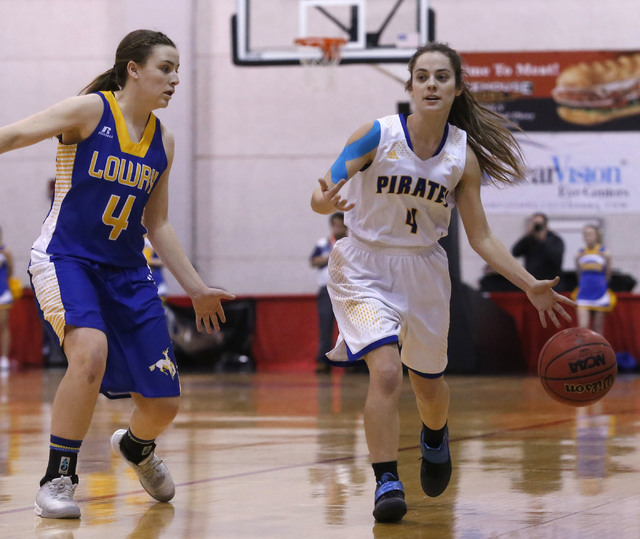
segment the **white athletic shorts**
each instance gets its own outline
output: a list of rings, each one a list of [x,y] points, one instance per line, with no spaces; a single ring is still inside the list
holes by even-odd
[[[451,288],[446,252],[439,244],[424,248],[416,248],[377,246],[350,236],[335,243],[330,256],[328,289],[340,333],[335,348],[327,354],[328,359],[338,365],[359,360],[372,350],[386,344],[397,343],[401,348],[401,360],[409,369],[430,377],[440,376],[446,368],[449,321],[449,307]]]

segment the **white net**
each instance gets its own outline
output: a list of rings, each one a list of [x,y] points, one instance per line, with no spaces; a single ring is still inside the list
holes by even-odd
[[[315,89],[321,90],[333,87],[335,71],[341,60],[341,48],[347,41],[341,38],[299,38],[295,41],[300,51],[300,63],[303,67],[308,84]]]

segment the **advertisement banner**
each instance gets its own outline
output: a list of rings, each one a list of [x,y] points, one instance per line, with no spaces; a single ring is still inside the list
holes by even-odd
[[[640,131],[640,51],[573,51],[568,52],[521,52],[467,53],[462,55],[471,91],[482,105],[503,115],[527,132],[538,131],[566,132],[571,131]]]
[[[525,213],[542,212],[552,214],[591,216],[599,214],[635,213],[640,211],[640,133],[625,133],[534,133],[517,136],[525,154],[529,172],[527,181],[511,187],[484,186],[482,190],[483,203],[487,213]]]

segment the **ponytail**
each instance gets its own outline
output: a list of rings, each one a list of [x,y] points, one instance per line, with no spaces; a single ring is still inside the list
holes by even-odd
[[[521,147],[508,126],[516,130],[522,130],[502,116],[480,105],[474,97],[464,81],[462,85],[462,93],[455,99],[450,112],[448,122],[466,131],[468,144],[476,155],[484,179],[494,183],[512,184],[525,179],[526,175],[526,168]]]
[[[121,89],[118,83],[118,78],[115,64],[113,67],[95,78],[91,83],[81,90],[80,95],[83,95],[101,91],[116,91]]]

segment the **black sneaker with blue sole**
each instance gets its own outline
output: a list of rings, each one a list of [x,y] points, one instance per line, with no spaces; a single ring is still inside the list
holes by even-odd
[[[388,523],[400,521],[407,511],[404,489],[402,482],[391,473],[384,473],[377,485],[375,494],[373,515],[378,522],[384,523]]]
[[[426,445],[424,438],[424,428],[421,433],[421,441],[420,446],[422,455],[422,459],[420,475],[421,486],[426,495],[430,497],[436,497],[442,494],[446,489],[450,481],[452,470],[452,463],[449,448],[449,438],[448,427],[446,425],[442,443],[438,448],[432,448]]]

